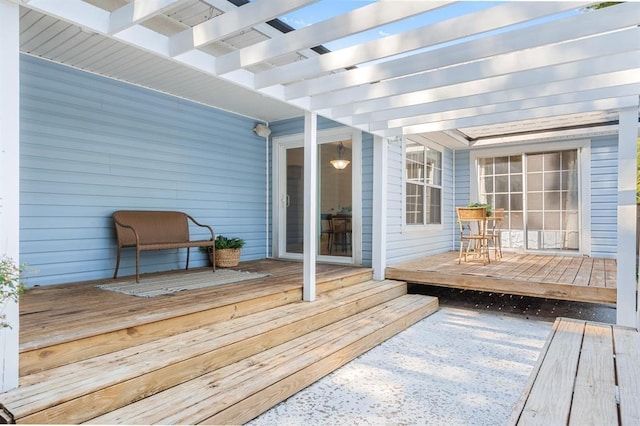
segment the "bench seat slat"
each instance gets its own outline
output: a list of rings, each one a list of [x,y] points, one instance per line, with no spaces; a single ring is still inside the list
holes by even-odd
[[[213,243],[209,240],[199,240],[197,241],[193,241],[177,243],[165,243],[143,244],[140,245],[140,250],[156,250],[165,249],[182,248],[205,247],[209,246],[212,247]]]

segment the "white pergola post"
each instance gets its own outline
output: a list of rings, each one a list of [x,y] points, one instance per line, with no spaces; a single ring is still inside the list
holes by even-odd
[[[19,4],[5,0],[0,0],[0,256],[6,254],[18,264],[19,261],[19,79]],[[18,386],[18,360],[19,349],[18,344],[19,324],[18,305],[14,302],[6,302],[0,309],[4,313],[11,328],[0,329],[0,391],[5,391]]]
[[[303,260],[304,264],[303,271],[304,276],[303,293],[303,301],[314,301],[316,298],[316,272],[317,240],[318,236],[317,227],[317,178],[318,174],[317,169],[317,159],[318,155],[317,138],[317,113],[305,112],[304,129],[304,205]]]
[[[619,114],[618,159],[618,199],[617,222],[617,325],[637,328],[640,324],[636,303],[638,302],[636,278],[636,186],[638,122],[638,106],[621,110]]]
[[[384,280],[385,276],[386,262],[386,242],[387,202],[387,174],[388,144],[387,139],[378,136],[374,136],[373,165],[373,216],[372,221],[373,225],[372,234],[372,265],[374,273],[373,278],[377,280]]]

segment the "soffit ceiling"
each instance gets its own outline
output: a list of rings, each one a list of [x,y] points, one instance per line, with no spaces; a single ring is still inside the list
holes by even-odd
[[[543,130],[606,126],[616,122],[618,109],[638,107],[640,83],[640,3],[626,3],[595,11],[583,11],[591,2],[508,2],[468,13],[456,2],[382,0],[356,9],[286,33],[277,18],[318,0],[256,0],[238,7],[243,0],[155,0],[131,2],[127,0],[21,0],[21,50],[26,53],[268,122],[293,117],[308,111],[384,137],[420,134],[446,144],[461,147],[487,137],[524,134]],[[330,52],[321,45],[365,31],[377,31],[379,35]],[[425,19],[424,25],[387,35],[385,24],[413,19]],[[455,7],[462,11],[437,20],[429,18]]]

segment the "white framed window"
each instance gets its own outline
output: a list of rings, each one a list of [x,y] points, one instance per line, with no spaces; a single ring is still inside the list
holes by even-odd
[[[405,222],[407,226],[420,225],[441,224],[442,220],[442,152],[427,146],[409,140],[405,142]]]

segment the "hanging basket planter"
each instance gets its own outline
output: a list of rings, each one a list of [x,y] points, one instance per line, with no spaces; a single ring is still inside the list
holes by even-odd
[[[215,249],[215,261],[216,267],[224,268],[237,266],[239,263],[241,252],[241,248],[231,248],[227,249]]]

